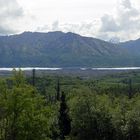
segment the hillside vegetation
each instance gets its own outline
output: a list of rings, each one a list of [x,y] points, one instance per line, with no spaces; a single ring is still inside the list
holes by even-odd
[[[63,139],[70,140],[111,140],[139,140],[140,138],[140,91],[140,76],[139,72],[135,72],[108,76],[95,79],[83,79],[79,77],[67,77],[63,76],[59,77],[46,75],[46,77],[36,77],[35,73],[33,73],[33,77],[25,77],[22,71],[14,71],[13,77],[3,78],[0,79],[0,139],[3,140],[60,140],[58,139],[65,140]]]

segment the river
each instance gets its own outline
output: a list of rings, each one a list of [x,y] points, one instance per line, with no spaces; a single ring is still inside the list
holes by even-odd
[[[114,70],[117,71],[118,69],[118,71],[122,70],[120,71],[127,70],[140,70],[140,67],[119,67],[111,68],[107,67],[95,68],[85,68],[87,67],[83,68],[85,67],[81,68],[77,68],[73,67],[69,68],[56,68],[42,67],[23,67],[19,68],[0,68],[0,71],[12,71],[14,69],[19,70],[20,69],[24,71],[30,71],[34,69],[36,70],[49,71],[54,71],[69,70],[81,70],[82,71],[91,70],[95,71],[93,70],[104,71],[110,71]]]

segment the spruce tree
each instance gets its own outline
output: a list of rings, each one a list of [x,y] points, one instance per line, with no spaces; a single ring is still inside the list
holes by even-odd
[[[60,98],[60,82],[58,78],[57,82],[56,93],[56,98],[59,102]]]
[[[35,69],[33,69],[32,72],[32,85],[35,86]]]
[[[132,81],[133,80],[129,79],[129,91],[128,89],[129,99],[133,98],[132,97]]]
[[[60,107],[59,114],[59,122],[60,136],[61,140],[64,140],[66,135],[67,136],[70,134],[71,130],[71,122],[70,118],[68,114],[68,107],[67,106],[64,92],[62,92],[61,99]]]

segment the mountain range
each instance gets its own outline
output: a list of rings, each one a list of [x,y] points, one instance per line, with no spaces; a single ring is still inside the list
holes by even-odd
[[[98,39],[90,37],[81,36],[77,34],[69,32],[65,33],[59,31],[55,32],[42,33],[36,32],[25,32],[20,34],[7,36],[0,36],[0,67],[111,67],[134,66],[140,66],[140,39],[133,41],[129,41],[121,43],[115,44]]]

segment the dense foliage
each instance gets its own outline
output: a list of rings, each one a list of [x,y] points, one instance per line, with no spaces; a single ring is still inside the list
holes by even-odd
[[[79,77],[68,77],[64,76],[60,77],[51,76],[41,77],[25,77],[21,71],[14,71],[13,77],[5,78],[1,78],[0,83],[0,140],[57,140],[61,139],[74,140],[140,140],[140,98],[139,92],[140,73],[133,73],[123,74],[108,76],[98,79],[83,79]],[[131,99],[129,96],[131,91]]]

